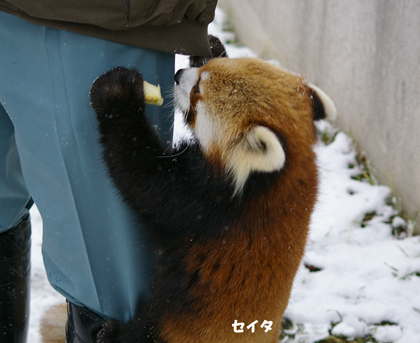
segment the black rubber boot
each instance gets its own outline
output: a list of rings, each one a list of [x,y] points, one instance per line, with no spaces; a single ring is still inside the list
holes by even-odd
[[[66,343],[95,343],[97,335],[102,326],[106,321],[100,317],[96,314],[86,308],[77,306],[69,302],[68,303],[68,316],[66,328]]]
[[[31,236],[31,227],[29,215],[28,218],[18,225],[0,234],[0,342],[5,343],[22,343],[26,342],[28,329],[30,296],[30,258]]]

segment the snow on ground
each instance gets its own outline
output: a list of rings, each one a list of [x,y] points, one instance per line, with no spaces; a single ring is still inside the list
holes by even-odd
[[[39,335],[39,322],[42,315],[47,308],[54,304],[65,302],[65,299],[58,293],[54,291],[47,280],[47,276],[44,268],[41,254],[42,234],[42,220],[36,205],[31,209],[32,231],[32,252],[31,261],[32,265],[31,270],[31,301],[30,324],[28,336],[28,343],[37,343],[41,342]]]
[[[319,125],[319,130],[335,137],[329,145],[319,142],[315,148],[318,155],[321,177],[320,196],[314,215],[306,254],[297,275],[288,308],[285,317],[292,322],[281,342],[286,343],[312,343],[327,337],[331,334],[346,336],[350,338],[372,336],[376,342],[409,343],[420,343],[420,238],[409,235],[402,239],[391,235],[394,227],[409,225],[386,203],[392,191],[386,186],[373,185],[366,181],[358,181],[353,178],[362,173],[356,161],[356,150],[350,137],[342,132],[338,132],[329,124],[324,122]],[[48,285],[42,263],[41,250],[42,220],[36,208],[32,210],[33,228],[31,322],[28,343],[40,343],[38,331],[40,318],[45,309],[54,304],[65,300]],[[218,8],[215,21],[210,27],[210,33],[219,37],[225,42],[234,41],[234,33],[224,31],[226,20],[225,15]],[[227,44],[227,50],[230,57],[248,56],[256,57],[250,49]],[[177,140],[185,133],[178,117],[175,126]],[[180,56],[177,60],[177,68],[186,66],[186,59]]]
[[[409,237],[398,239],[392,235],[393,228],[391,218],[395,215],[395,211],[385,203],[391,192],[388,187],[373,185],[366,181],[357,181],[351,178],[361,173],[356,162],[356,152],[351,139],[340,131],[330,145],[320,143],[316,146],[321,173],[320,197],[313,218],[309,241],[303,263],[296,278],[289,305],[285,316],[295,324],[303,324],[298,330],[294,340],[290,339],[283,342],[312,342],[328,336],[331,329],[331,323],[340,323],[332,329],[332,334],[350,337],[363,337],[371,335],[379,342],[420,343],[420,274],[415,274],[420,272],[420,237]],[[365,216],[369,213],[375,213],[372,219],[366,221]],[[317,269],[321,270],[311,272],[305,265]],[[394,224],[403,219],[395,216]]]

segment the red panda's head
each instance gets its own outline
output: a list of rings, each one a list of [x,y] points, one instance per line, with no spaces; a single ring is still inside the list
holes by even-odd
[[[320,89],[306,82],[303,77],[280,68],[259,59],[247,58],[230,59],[226,58],[215,58],[200,68],[190,68],[179,71],[176,76],[175,101],[183,113],[186,122],[193,132],[207,158],[223,172],[232,177],[235,183],[235,193],[241,190],[251,172],[271,172],[281,170],[290,156],[311,147],[315,140],[314,120],[327,118],[334,119],[336,115],[336,109],[330,98]]]

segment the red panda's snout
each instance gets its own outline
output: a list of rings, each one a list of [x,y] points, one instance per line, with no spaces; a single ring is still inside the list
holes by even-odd
[[[180,69],[175,76],[175,89],[174,93],[175,103],[178,109],[180,109],[184,116],[184,120],[193,132],[203,150],[207,151],[212,142],[216,141],[218,136],[222,135],[222,129],[215,118],[208,114],[208,110],[202,98],[204,90],[202,82],[210,78],[207,72],[200,73],[198,68]]]

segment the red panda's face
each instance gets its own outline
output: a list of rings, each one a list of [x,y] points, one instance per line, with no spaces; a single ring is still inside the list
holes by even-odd
[[[236,184],[236,191],[240,191],[252,171],[270,172],[282,169],[289,154],[300,147],[312,145],[315,139],[313,119],[334,118],[336,110],[333,104],[326,94],[316,87],[307,83],[303,77],[289,72],[259,59],[245,58],[232,59],[218,58],[212,60],[202,67],[185,69],[178,73],[176,78],[175,97],[176,104],[184,114],[185,120],[193,132],[208,159],[212,161],[226,172],[234,177]]]

